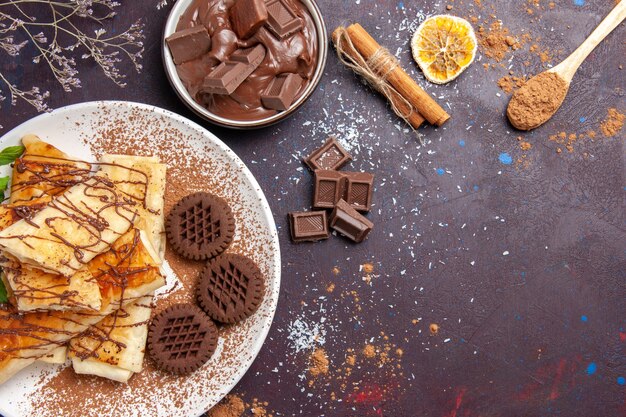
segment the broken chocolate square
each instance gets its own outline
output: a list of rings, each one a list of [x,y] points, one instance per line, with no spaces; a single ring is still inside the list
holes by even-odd
[[[337,204],[331,215],[331,222],[330,224],[333,229],[357,243],[362,242],[373,229],[373,223],[359,213],[348,204],[345,200],[341,199]]]
[[[294,10],[283,0],[270,0],[266,2],[266,6],[268,14],[267,27],[277,38],[281,40],[288,37],[301,30],[302,30],[303,26],[302,20],[298,17]]]
[[[211,39],[206,28],[202,25],[178,31],[167,37],[166,42],[168,46],[175,64],[180,64],[198,58],[208,52],[211,47]]]
[[[303,80],[298,74],[292,73],[278,75],[272,80],[265,91],[261,96],[261,100],[264,107],[271,109],[282,111],[287,110],[294,100],[302,84]]]
[[[352,160],[351,156],[340,144],[334,137],[329,137],[323,146],[315,151],[305,159],[305,163],[314,171],[318,169],[331,170],[337,170],[344,166],[348,162]]]
[[[348,204],[358,211],[370,211],[372,200],[374,175],[372,174],[361,172],[344,172],[343,174],[346,179],[345,193],[344,198]]]
[[[230,10],[230,12],[232,27],[234,31],[240,39],[246,39],[253,35],[256,31],[266,23],[268,19],[268,12],[264,0],[237,0]]]
[[[342,174],[338,171],[326,170],[317,170],[315,173],[315,186],[313,203],[313,207],[318,208],[334,208],[337,202],[343,197],[345,190],[345,180]]]
[[[327,218],[325,211],[313,211],[311,212],[295,212],[289,213],[290,224],[292,240],[296,242],[317,241],[329,238]]]
[[[230,56],[234,58],[222,63],[218,66],[209,74],[205,77],[201,91],[203,93],[228,95],[232,94],[261,63],[265,56],[265,48],[259,44],[257,46],[237,51]]]

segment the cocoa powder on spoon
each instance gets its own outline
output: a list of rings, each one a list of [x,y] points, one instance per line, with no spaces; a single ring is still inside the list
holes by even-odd
[[[558,109],[563,101],[568,91],[569,85],[560,75],[553,72],[543,72],[532,78],[523,86],[514,93],[507,108],[507,115],[512,125],[516,128],[522,130],[530,130],[535,128],[546,122]]]

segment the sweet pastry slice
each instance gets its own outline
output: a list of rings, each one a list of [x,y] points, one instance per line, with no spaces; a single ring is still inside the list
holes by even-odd
[[[69,346],[70,356],[75,371],[80,374],[91,374],[121,382],[127,382],[133,374],[141,371],[142,367],[148,330],[148,324],[151,314],[152,295],[148,295],[138,300],[131,305],[115,312],[91,328],[84,334],[71,340]],[[141,226],[161,260],[165,249],[164,217],[163,213],[164,205],[165,181],[166,165],[159,163],[157,158],[116,155],[104,155],[100,162],[103,170],[121,192],[132,198],[145,201],[146,205],[139,208],[140,218],[138,222]],[[147,187],[141,185],[147,182]]]
[[[4,263],[1,274],[6,285],[10,289],[14,304],[20,312],[43,310],[88,310],[99,311],[101,304],[101,297],[99,288],[89,269],[83,268],[70,277],[57,274],[51,274],[33,268],[23,267],[17,262],[10,260]]]
[[[9,200],[10,204],[21,204],[45,197],[53,197],[63,193],[70,187],[87,179],[92,173],[92,164],[77,160],[51,145],[41,140],[36,135],[25,135],[21,140],[25,150],[22,156],[15,161],[12,175],[11,194]]]
[[[50,354],[54,349],[67,343],[70,339],[79,335],[108,315],[152,292],[166,283],[160,272],[158,256],[152,247],[146,233],[133,228],[113,243],[110,250],[96,257],[87,265],[99,286],[102,298],[102,306],[98,312],[86,310],[76,312],[70,311],[56,311],[20,313],[14,308],[0,309],[0,385],[36,360]]]
[[[52,195],[58,195],[81,179],[89,175],[91,165],[74,159],[52,146],[40,140],[35,135],[29,135],[21,139],[26,151],[15,162],[11,186],[10,199],[13,203],[0,205],[0,231],[21,220],[29,221],[52,200]],[[1,260],[3,281],[12,294],[11,300],[19,311],[56,310],[100,309],[100,294],[98,286],[88,271],[84,268],[69,278],[61,275],[47,273],[37,269],[22,267],[15,257],[4,253]]]
[[[75,373],[95,375],[120,382],[127,382],[133,374],[142,371],[147,335],[147,328],[151,313],[153,296],[149,294],[138,299],[133,303],[116,311],[89,329],[80,336],[70,340],[68,355],[72,362]]]
[[[70,277],[96,256],[108,250],[111,244],[130,229],[138,217],[137,202],[128,198],[116,188],[115,184],[100,171],[93,176],[73,186],[65,192],[51,200],[45,207],[28,219],[23,219],[0,231],[0,246],[3,251],[15,257],[22,265]]]
[[[164,206],[166,175],[166,165],[162,163],[155,157],[144,157],[128,155],[118,155],[104,154],[100,161],[100,171],[115,183],[117,189],[130,198],[140,203],[137,209],[143,223],[140,228],[147,233],[154,248],[163,260],[165,249],[164,214]]]

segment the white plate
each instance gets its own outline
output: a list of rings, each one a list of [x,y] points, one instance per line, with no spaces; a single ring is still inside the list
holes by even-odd
[[[200,126],[174,113],[148,105],[128,102],[108,101],[84,103],[65,107],[29,120],[0,138],[0,148],[17,144],[23,135],[31,133],[76,157],[93,161],[104,140],[117,151],[128,151],[130,142],[141,144],[138,154],[156,154],[163,158],[172,174],[184,175],[206,171],[203,178],[192,181],[194,188],[216,193],[227,200],[236,215],[236,236],[229,250],[252,257],[264,273],[266,285],[265,298],[258,311],[242,323],[221,330],[218,349],[206,366],[186,377],[176,377],[154,369],[135,375],[128,386],[110,382],[94,377],[76,377],[70,386],[63,386],[59,376],[64,366],[37,364],[26,369],[0,387],[0,414],[6,417],[38,416],[73,417],[97,417],[118,415],[128,417],[180,417],[199,416],[213,406],[230,391],[245,373],[259,352],[270,329],[278,299],[280,283],[280,253],[277,233],[271,210],[255,178],[239,158],[218,138]],[[174,283],[179,279],[167,264],[168,286],[173,292],[161,291],[160,297],[189,298],[188,289]],[[211,163],[193,166],[185,155],[192,154]],[[168,177],[168,192],[180,186],[178,177]],[[5,165],[0,171],[0,175],[8,175],[11,169]]]

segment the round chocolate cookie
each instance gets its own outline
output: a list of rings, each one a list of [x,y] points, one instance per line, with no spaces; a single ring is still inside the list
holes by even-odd
[[[189,259],[198,260],[204,260],[218,255],[224,251],[230,244],[234,235],[235,229],[234,219],[230,208],[224,200],[209,193],[199,192],[185,197],[178,202],[169,213],[166,222],[166,233],[173,248],[181,255]]]
[[[211,358],[216,348],[218,340],[218,330],[215,324],[204,312],[194,305],[190,304],[177,304],[168,308],[156,316],[150,325],[147,345],[151,356],[160,367],[167,371],[178,374],[185,374],[190,373],[198,369]]]
[[[224,323],[234,323],[244,319],[254,313],[262,301],[264,292],[264,283],[262,275],[256,264],[246,257],[234,254],[223,254],[209,262],[201,272],[198,288],[198,301],[203,310],[215,320]]]

